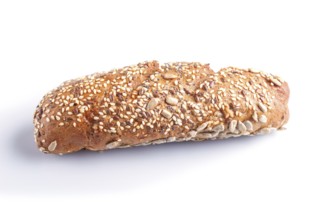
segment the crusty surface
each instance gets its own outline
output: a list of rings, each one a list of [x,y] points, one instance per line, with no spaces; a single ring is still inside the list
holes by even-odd
[[[288,107],[289,89],[288,84],[278,77],[249,69],[240,69],[232,67],[225,68],[215,72],[206,64],[182,62],[160,64],[156,61],[151,61],[106,72],[93,74],[82,78],[65,82],[57,88],[45,95],[38,106],[34,115],[35,139],[40,151],[47,153],[64,154],[86,149],[96,151],[140,145],[178,141],[216,139],[265,133],[281,128],[288,121],[289,115]]]

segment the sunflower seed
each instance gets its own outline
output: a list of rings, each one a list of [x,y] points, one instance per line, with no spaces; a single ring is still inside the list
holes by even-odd
[[[161,113],[162,116],[168,119],[172,117],[172,113],[168,110],[167,109],[163,109]]]
[[[130,145],[121,145],[123,146],[119,146],[117,147],[123,149],[124,148],[128,148],[132,146]]]
[[[172,105],[174,106],[178,104],[178,99],[171,96],[167,96],[165,101],[166,101],[167,104]]]
[[[238,122],[238,130],[242,133],[246,132],[247,129],[245,125],[243,125],[245,124],[239,121]]]
[[[174,142],[176,139],[176,137],[169,137],[169,139],[168,137],[166,141],[169,142]]]
[[[56,140],[52,142],[51,142],[48,147],[49,152],[50,151],[54,151],[56,149],[57,145],[57,141]]]
[[[213,131],[217,132],[221,132],[225,130],[223,129],[225,129],[223,124],[220,124],[216,126],[213,128]]]
[[[281,86],[282,84],[280,81],[274,78],[271,78],[271,82],[275,84],[277,86]]]
[[[191,86],[184,86],[184,89],[186,93],[190,94],[194,94],[195,90],[195,87]]]
[[[263,104],[260,102],[258,104],[259,109],[263,112],[266,113],[267,111],[267,107]]]
[[[258,122],[258,116],[256,112],[254,112],[252,116],[253,120],[256,122]]]
[[[191,137],[195,137],[197,133],[197,132],[193,130],[189,132],[188,131],[188,136]]]
[[[253,124],[248,120],[244,122],[245,128],[246,126],[247,131],[253,131]]]
[[[259,121],[262,123],[267,123],[267,117],[265,115],[261,115],[259,118]]]
[[[248,71],[254,73],[259,73],[260,71],[252,68],[248,68]]]
[[[151,110],[155,108],[159,103],[159,99],[155,98],[152,98],[149,102],[147,106],[147,110]]]
[[[229,128],[228,128],[231,133],[233,133],[235,130],[237,125],[237,121],[236,120],[232,120],[229,124]]]
[[[210,133],[198,133],[196,136],[196,138],[206,139],[211,138],[214,136]]]
[[[204,123],[198,126],[196,130],[198,132],[199,132],[203,130],[208,126],[209,122],[204,122]]]
[[[258,131],[257,134],[268,134],[273,132],[277,129],[275,128],[271,128],[273,127],[269,128],[264,128]]]
[[[175,74],[173,73],[172,73],[166,73],[161,76],[165,79],[175,79],[179,77]]]
[[[166,139],[159,139],[151,142],[153,143],[151,144],[161,144],[166,143]]]
[[[108,149],[113,149],[119,146],[120,144],[120,142],[118,141],[113,141],[115,142],[108,143],[105,148]]]

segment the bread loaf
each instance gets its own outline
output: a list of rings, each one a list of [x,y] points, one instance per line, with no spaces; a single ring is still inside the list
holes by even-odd
[[[250,69],[241,69],[232,67],[224,68],[215,73],[208,64],[181,62],[160,64],[156,61],[151,61],[106,72],[93,74],[85,77],[65,82],[57,88],[45,95],[38,106],[34,115],[35,139],[40,151],[47,153],[64,154],[85,149],[95,151],[151,144],[158,144],[177,141],[200,141],[208,139],[221,139],[246,135],[264,134],[280,128],[288,121],[289,116],[288,105],[289,91],[288,84],[279,77]]]

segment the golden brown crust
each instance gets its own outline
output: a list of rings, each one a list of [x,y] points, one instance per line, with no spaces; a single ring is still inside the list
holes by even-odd
[[[122,68],[103,73],[98,73],[64,83],[56,89],[45,95],[37,108],[34,117],[36,143],[41,151],[59,154],[63,154],[85,149],[96,151],[117,148],[146,144],[155,144],[174,141],[216,139],[264,133],[280,128],[288,121],[289,115],[287,103],[289,96],[289,88],[287,83],[275,76],[261,72],[230,67],[215,72],[206,64],[181,62],[173,63],[167,63],[161,66],[156,60]]]

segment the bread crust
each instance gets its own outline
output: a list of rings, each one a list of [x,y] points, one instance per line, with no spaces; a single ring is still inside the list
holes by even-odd
[[[159,64],[156,60],[105,72],[93,74],[85,77],[65,82],[57,88],[45,95],[38,106],[34,115],[35,139],[40,151],[47,153],[64,154],[74,152],[83,149],[97,151],[141,145],[178,141],[199,141],[207,139],[221,139],[245,135],[251,135],[267,133],[282,127],[289,119],[288,101],[289,97],[289,89],[288,84],[278,77],[273,75],[249,69],[242,69],[231,67],[221,69],[216,73],[207,64],[182,62]]]

